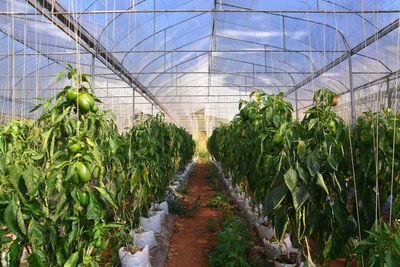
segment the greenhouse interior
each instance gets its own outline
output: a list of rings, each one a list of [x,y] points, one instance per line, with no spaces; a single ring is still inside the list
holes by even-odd
[[[0,123],[0,241],[1,266],[169,266],[286,266],[400,266],[400,0],[250,0],[0,0]]]

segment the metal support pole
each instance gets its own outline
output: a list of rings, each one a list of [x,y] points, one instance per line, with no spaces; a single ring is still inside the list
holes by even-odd
[[[388,107],[388,108],[392,108],[392,90],[390,90],[389,85],[389,77],[386,81],[387,90],[385,91],[387,91]]]
[[[166,50],[166,30],[164,30],[164,50]],[[166,57],[167,53],[164,53],[164,73],[166,70]]]
[[[93,89],[93,93],[94,93],[94,89],[95,77],[95,55],[92,55],[91,71],[91,81]]]
[[[296,116],[296,120],[300,119],[299,118],[298,113],[298,90],[296,90],[295,93],[295,102]]]
[[[153,110],[154,105],[152,103],[151,106],[151,115],[153,116],[154,115]]]
[[[285,21],[283,15],[282,18],[282,27],[283,43],[283,49],[286,49],[286,45],[284,44],[286,44],[285,31]]]
[[[133,114],[132,126],[135,126],[135,92],[137,91],[133,90],[133,94],[132,99],[133,103],[132,101],[132,116]]]
[[[156,14],[154,11],[153,16],[153,49],[155,49],[155,39],[156,37],[155,38],[156,33],[155,35],[156,29]],[[153,1],[154,9],[155,11],[156,9],[156,0]]]
[[[255,86],[255,66],[256,65],[252,64],[253,74],[252,72],[253,76],[253,86]]]
[[[212,68],[213,60],[213,50],[215,50],[214,44],[215,34],[215,23],[216,19],[215,16],[216,16],[215,12],[212,13],[211,23],[211,27],[210,46],[210,51],[208,61],[208,96],[210,95],[211,77]],[[214,10],[216,10],[217,4],[216,0],[214,0]],[[208,103],[209,101],[209,96],[208,98]]]
[[[264,64],[265,74],[267,71],[267,52],[266,45],[264,45]]]
[[[11,74],[12,84],[12,98],[11,96],[12,104],[11,102],[12,108],[12,119],[16,118],[15,117],[15,111],[16,107],[15,103],[16,97],[15,76],[15,42],[13,37],[11,40],[12,41],[11,45],[12,47],[12,54],[13,54],[11,58],[11,68],[12,76]],[[13,34],[15,29],[15,24],[14,19],[15,21],[14,15],[11,20],[11,29]],[[11,10],[14,11],[14,1],[11,1]]]
[[[349,83],[351,106],[351,114],[352,128],[354,128],[355,124],[355,107],[354,98],[353,85],[353,81],[352,64],[351,51],[349,51]]]

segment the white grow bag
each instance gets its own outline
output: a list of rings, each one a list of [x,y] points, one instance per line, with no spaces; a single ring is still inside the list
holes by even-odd
[[[150,264],[149,249],[147,245],[142,251],[137,252],[134,254],[132,254],[123,247],[119,250],[119,255],[122,267],[150,267]]]
[[[156,233],[161,233],[161,219],[159,214],[155,214],[157,215],[152,216],[149,218],[140,217],[140,228],[144,230],[145,231],[149,231],[153,230],[155,234]]]
[[[156,208],[161,210],[165,212],[165,214],[169,214],[168,203],[165,201],[161,203],[157,206],[156,207]]]
[[[139,248],[143,248],[147,246],[148,246],[148,249],[151,249],[157,246],[157,242],[153,231],[146,231],[148,232],[138,233],[133,233],[134,241],[135,246]]]
[[[164,223],[165,219],[165,214],[164,210],[151,210],[150,212],[150,216],[159,215],[160,217],[161,224],[162,223]]]

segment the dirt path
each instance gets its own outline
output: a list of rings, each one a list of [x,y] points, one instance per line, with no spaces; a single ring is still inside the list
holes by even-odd
[[[182,218],[176,217],[175,226],[178,232],[174,233],[170,240],[170,248],[166,265],[168,267],[187,267],[208,266],[208,257],[202,253],[207,249],[213,249],[215,245],[215,235],[217,234],[209,232],[208,219],[212,218],[216,219],[218,215],[217,211],[210,208],[206,207],[206,203],[214,197],[216,193],[212,189],[206,177],[207,173],[207,161],[202,161],[198,163],[197,173],[191,175],[189,183],[189,190],[187,195],[190,201],[197,200],[200,195],[199,201],[201,206],[196,214],[191,218]]]

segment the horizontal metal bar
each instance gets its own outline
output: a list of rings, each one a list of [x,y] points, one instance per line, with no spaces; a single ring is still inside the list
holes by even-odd
[[[293,85],[210,85],[212,86],[204,85],[177,85],[165,86],[160,85],[156,86],[145,86],[148,88],[256,88],[288,88],[292,86]],[[133,87],[127,86],[115,86],[103,87],[95,86],[94,88],[95,90],[102,89],[106,90],[115,89],[130,89]],[[23,91],[47,90],[50,91],[58,91],[61,89],[59,88],[24,88]],[[1,88],[0,92],[3,90],[7,90],[7,88]]]
[[[296,75],[297,74],[299,75],[304,74],[304,75],[308,74],[312,74],[315,72],[303,72],[297,71],[293,72],[287,71],[289,72],[275,71],[258,71],[252,72],[240,71],[234,72],[220,71],[222,72],[217,71],[209,72],[205,71],[203,72],[199,71],[193,72],[185,72],[179,71],[175,72],[171,71],[172,72],[134,72],[128,73],[135,75],[139,74],[143,75],[150,74],[163,74],[167,75],[176,74],[185,74],[190,75],[203,74],[222,74],[226,75],[226,74],[230,75],[241,74],[288,74],[288,73]],[[380,72],[372,71],[370,72],[353,72],[353,74],[359,75],[378,74],[387,75],[393,73],[388,71]],[[35,74],[28,76],[23,76],[17,75],[12,77],[16,78],[37,77],[37,78],[44,77],[52,77],[50,78],[56,77],[56,74],[52,75],[36,75]],[[105,79],[109,79],[104,76],[115,76],[115,73],[108,73],[106,74],[95,74],[94,77],[102,77]],[[11,78],[11,75],[7,76],[0,76],[0,80],[2,78]],[[290,87],[294,85],[288,85]],[[192,87],[188,85],[187,87]]]
[[[64,15],[68,14],[71,15],[94,14],[106,14],[129,13],[194,13],[202,13],[206,12],[213,13],[264,13],[283,14],[287,13],[296,14],[379,14],[396,13],[400,13],[400,9],[390,10],[269,10],[252,10],[248,9],[244,10],[234,9],[175,9],[177,10],[169,9],[147,10],[132,10],[106,10],[84,11],[56,11],[51,13],[54,15]],[[25,15],[34,16],[40,16],[42,15],[35,12],[21,12],[1,11],[0,15],[9,16]]]
[[[311,53],[309,52],[316,53],[339,53],[348,52],[345,50],[318,50],[306,49],[300,50],[278,49],[271,50],[259,49],[221,49],[219,50],[214,50],[211,52],[220,53],[280,53]],[[146,53],[207,53],[211,50],[199,49],[194,49],[192,50],[142,50],[108,51],[108,53],[117,54],[123,54]],[[76,55],[76,51],[70,51],[68,52],[48,52],[26,53],[0,53],[0,56],[26,56],[49,55]],[[79,54],[91,54],[90,52],[86,51],[80,51]]]

